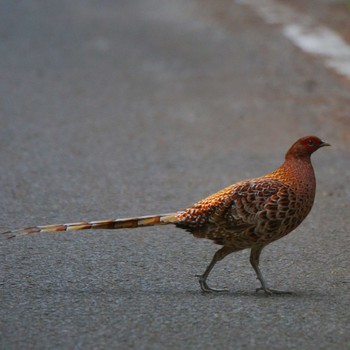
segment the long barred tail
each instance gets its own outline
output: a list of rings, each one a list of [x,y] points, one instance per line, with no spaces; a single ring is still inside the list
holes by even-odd
[[[32,234],[48,232],[69,231],[76,230],[99,229],[112,229],[133,228],[158,225],[176,224],[178,220],[175,213],[170,213],[168,214],[164,214],[127,218],[123,218],[114,220],[92,221],[51,225],[35,226],[18,229],[0,233],[1,236],[5,236],[8,239]]]

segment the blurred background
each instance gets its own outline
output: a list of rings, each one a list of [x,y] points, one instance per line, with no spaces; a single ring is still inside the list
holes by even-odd
[[[313,133],[332,144],[332,148],[322,149],[313,159],[318,181],[317,199],[313,211],[305,223],[291,235],[267,248],[261,264],[269,281],[294,292],[293,297],[269,298],[255,295],[256,281],[245,252],[236,254],[217,266],[210,281],[211,285],[227,286],[231,292],[221,296],[202,295],[194,275],[203,271],[216,248],[212,243],[195,239],[184,232],[169,227],[120,232],[58,233],[0,242],[3,259],[0,268],[1,308],[0,347],[4,349],[203,348],[322,348],[345,349],[350,343],[349,285],[349,215],[350,74],[345,74],[350,61],[350,1],[332,0],[289,1],[285,0],[139,0],[13,1],[1,0],[0,7],[0,137],[1,230],[32,225],[151,214],[181,209],[227,185],[246,178],[259,176],[279,166],[287,149],[299,137]],[[303,30],[294,42],[285,33],[291,24]],[[337,45],[318,34],[320,26],[330,30]],[[342,72],[327,63],[335,57],[341,61]],[[314,54],[315,39],[325,51]]]

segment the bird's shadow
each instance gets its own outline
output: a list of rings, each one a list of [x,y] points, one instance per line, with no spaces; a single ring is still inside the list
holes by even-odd
[[[49,294],[65,294],[90,296],[95,295],[123,296],[137,295],[139,296],[146,295],[179,297],[183,298],[190,297],[205,298],[211,300],[220,299],[235,298],[274,299],[311,299],[316,298],[318,299],[326,296],[326,294],[316,290],[293,291],[287,294],[274,294],[270,295],[262,291],[248,290],[230,290],[219,292],[205,292],[198,290],[160,289],[145,288],[135,289],[121,287],[101,288],[83,288],[85,289],[75,288],[73,286],[68,288],[62,288],[48,287],[40,288],[42,292]]]

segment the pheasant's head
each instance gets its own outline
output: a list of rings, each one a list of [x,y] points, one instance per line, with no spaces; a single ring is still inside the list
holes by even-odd
[[[307,136],[302,138],[301,138],[295,142],[286,154],[286,159],[295,159],[310,158],[311,154],[313,153],[320,148],[326,146],[330,146],[330,144],[326,142],[322,141],[322,140],[315,136]]]

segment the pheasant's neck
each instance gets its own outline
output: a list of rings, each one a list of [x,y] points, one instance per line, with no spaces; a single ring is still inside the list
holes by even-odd
[[[274,178],[278,179],[289,184],[299,192],[300,191],[306,196],[313,201],[315,195],[316,183],[314,171],[310,158],[294,159],[288,159],[277,169],[269,175]]]

